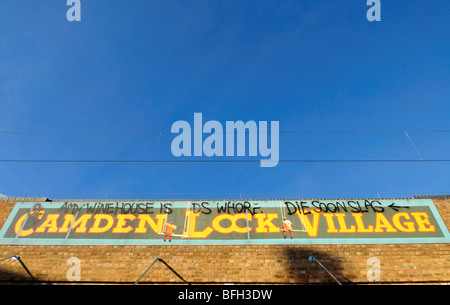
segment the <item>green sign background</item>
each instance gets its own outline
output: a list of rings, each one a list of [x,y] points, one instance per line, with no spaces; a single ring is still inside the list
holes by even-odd
[[[0,244],[76,245],[205,245],[224,244],[228,245],[257,244],[344,244],[403,243],[448,243],[450,239],[449,233],[432,200],[426,199],[412,200],[284,200],[250,201],[157,201],[64,202],[17,203],[0,232]],[[172,220],[177,227],[172,242],[164,242],[164,225]],[[285,239],[281,226],[283,216],[293,223],[294,237]],[[95,226],[96,218],[106,218],[97,222],[97,227],[104,228],[108,225],[107,217],[113,222],[109,229],[101,233],[89,232]],[[66,222],[66,217],[73,217],[75,221],[85,217],[86,221],[72,228],[72,222]],[[153,228],[143,220],[150,218],[155,222]],[[142,222],[145,228],[145,234],[137,231]],[[115,233],[113,229],[127,231],[123,233]],[[85,232],[81,231],[83,224],[86,228]],[[371,234],[363,231],[373,229]],[[397,226],[392,220],[397,217]],[[118,222],[121,217],[126,219],[122,222]],[[411,232],[403,232],[412,227]],[[374,232],[376,228],[381,232]],[[65,226],[68,230],[63,232]]]

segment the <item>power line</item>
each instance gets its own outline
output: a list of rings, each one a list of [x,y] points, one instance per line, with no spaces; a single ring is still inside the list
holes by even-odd
[[[322,130],[314,131],[315,130],[309,131],[303,130],[297,131],[279,131],[280,134],[342,134],[373,133],[406,133],[404,132],[413,133],[450,133],[450,130],[352,130],[330,131],[326,131]],[[156,134],[160,135],[167,134],[178,134],[167,131],[0,131],[0,134]],[[215,133],[264,133],[261,131],[253,132],[248,130],[246,131],[239,131],[215,131]],[[192,134],[197,132],[191,131]],[[268,134],[272,131],[267,131]],[[203,133],[202,131],[197,133]]]
[[[19,195],[40,195],[44,194],[49,195],[297,195],[295,196],[302,195],[376,195],[381,194],[386,195],[415,194],[449,194],[450,190],[443,192],[419,192],[415,191],[405,192],[336,192],[187,192],[189,193],[183,192],[163,192],[159,193],[151,192],[101,192],[94,193],[78,192],[13,192],[1,191],[0,194]],[[416,195],[421,196],[423,195]]]
[[[67,196],[83,196],[83,198],[90,196],[103,200],[119,200],[111,196],[125,197],[130,200],[139,200],[146,199],[142,196],[151,196],[152,200],[181,200],[195,197],[196,200],[224,200],[228,199],[239,200],[245,199],[254,200],[275,200],[283,198],[298,199],[323,199],[323,200],[343,198],[349,199],[364,198],[376,198],[380,199],[397,198],[414,198],[440,196],[448,197],[449,195],[435,195],[438,194],[449,194],[449,191],[443,192],[419,192],[415,191],[407,192],[242,192],[238,193],[234,192],[224,192],[220,193],[214,192],[203,192],[177,193],[171,192],[159,193],[137,192],[106,192],[100,193],[78,192],[6,192],[2,191],[1,193],[13,198],[18,196],[33,197],[38,196],[44,198],[51,196],[55,199],[60,198],[67,198]],[[167,196],[161,199],[155,197]],[[139,199],[132,199],[137,197]]]
[[[411,138],[409,136],[406,130],[405,133],[406,136],[409,140],[415,151],[421,160],[423,160],[422,156],[421,155],[415,145]]]
[[[334,159],[336,160],[328,159],[321,159],[311,160],[305,159],[283,160],[274,161],[272,160],[259,160],[250,159],[242,160],[206,159],[198,160],[194,159],[172,160],[95,160],[55,160],[51,159],[43,160],[36,160],[16,159],[14,160],[0,160],[0,163],[257,163],[263,161],[267,162],[290,163],[398,163],[421,162],[432,162],[436,163],[441,162],[450,162],[450,159],[434,159],[428,160],[420,159],[422,160],[412,159],[367,159],[363,160],[359,159]]]

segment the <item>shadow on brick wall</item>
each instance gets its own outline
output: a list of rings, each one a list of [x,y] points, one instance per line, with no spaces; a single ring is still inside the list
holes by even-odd
[[[2,284],[15,283],[15,284],[20,283],[29,283],[33,282],[30,278],[25,272],[26,271],[21,272],[17,272],[9,271],[2,269],[0,269],[0,285]]]
[[[287,260],[286,265],[286,269],[288,273],[288,280],[293,283],[304,284],[326,284],[330,285],[334,284],[338,284],[316,261],[311,259],[312,256],[319,261],[341,284],[352,284],[352,281],[343,275],[343,269],[340,263],[340,259],[336,257],[331,257],[326,254],[325,253],[313,250],[298,248],[287,248],[285,254]]]

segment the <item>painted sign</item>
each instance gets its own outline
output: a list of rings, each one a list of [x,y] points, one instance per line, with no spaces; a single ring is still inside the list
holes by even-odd
[[[338,244],[409,243],[450,243],[450,235],[432,200],[426,199],[412,200],[306,200],[222,201],[169,201],[79,202],[61,202],[17,203],[0,232],[0,244],[75,245],[193,245],[292,244]]]

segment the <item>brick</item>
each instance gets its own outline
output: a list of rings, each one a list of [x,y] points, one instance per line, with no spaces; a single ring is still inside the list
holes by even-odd
[[[293,245],[228,246],[224,245],[212,246],[192,246],[186,247],[173,245],[169,247],[157,246],[18,246],[0,245],[0,258],[12,255],[20,255],[32,274],[43,281],[66,281],[66,274],[69,267],[66,263],[69,257],[78,257],[81,261],[81,281],[134,282],[150,264],[155,257],[161,257],[180,274],[187,279],[199,283],[203,282],[268,283],[333,283],[329,276],[318,265],[308,261],[305,253],[311,250],[317,258],[327,265],[332,273],[345,282],[344,277],[356,283],[367,283],[367,270],[371,267],[366,264],[368,258],[375,256],[381,260],[381,283],[437,281],[450,283],[450,244],[401,244],[377,245]],[[8,260],[0,263],[0,280],[28,280],[25,272],[17,261]],[[158,262],[143,278],[142,282],[179,283],[179,279]],[[436,207],[448,228],[450,224],[450,200],[435,200]],[[0,202],[0,227],[5,221],[16,202]]]

